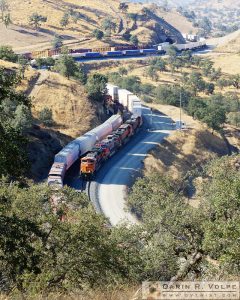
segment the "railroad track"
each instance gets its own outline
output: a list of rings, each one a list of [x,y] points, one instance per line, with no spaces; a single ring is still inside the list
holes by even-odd
[[[90,201],[91,201],[91,197],[90,192],[91,181],[87,181],[83,179],[81,181],[81,192],[86,192],[87,195]]]

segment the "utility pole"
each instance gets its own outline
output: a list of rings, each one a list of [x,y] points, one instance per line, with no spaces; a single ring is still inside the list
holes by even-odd
[[[151,109],[151,122],[150,123],[152,129],[153,118],[153,116],[152,107]]]
[[[182,91],[180,86],[180,130],[182,130]]]

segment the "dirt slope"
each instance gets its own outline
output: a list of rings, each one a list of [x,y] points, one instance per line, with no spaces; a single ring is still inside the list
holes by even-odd
[[[89,101],[82,85],[75,81],[67,79],[58,74],[47,71],[43,71],[39,83],[34,88],[31,94],[33,97],[33,115],[37,117],[39,112],[45,107],[52,109],[53,113],[53,119],[56,124],[54,128],[63,133],[72,137],[76,137],[84,133],[91,127],[97,123],[93,116],[95,112],[92,105]]]

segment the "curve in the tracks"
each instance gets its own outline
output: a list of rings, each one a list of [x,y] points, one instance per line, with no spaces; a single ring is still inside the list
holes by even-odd
[[[89,188],[85,187],[84,190],[89,196],[97,211],[104,214],[108,218],[110,223],[114,226],[125,221],[132,224],[138,223],[136,219],[130,212],[126,210],[125,205],[128,188],[131,187],[135,180],[141,173],[143,165],[143,161],[149,151],[159,143],[174,129],[172,120],[168,117],[159,113],[154,112],[152,116],[150,109],[144,107],[144,126],[135,136],[110,159],[106,162],[98,172],[95,180],[91,182]],[[77,162],[70,171],[66,179],[66,183],[70,186],[80,191],[82,190],[82,181],[79,176],[79,162]]]

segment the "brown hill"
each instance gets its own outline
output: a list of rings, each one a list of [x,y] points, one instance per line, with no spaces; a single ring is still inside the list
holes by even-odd
[[[219,45],[216,50],[217,52],[234,53],[240,53],[240,30],[237,31],[226,37],[222,38],[222,41]]]
[[[56,33],[60,35],[64,38],[64,42],[72,47],[95,47],[113,44],[117,44],[128,43],[123,38],[123,33],[139,34],[139,40],[143,43],[157,43],[165,40],[169,37],[175,41],[179,42],[183,42],[180,32],[184,32],[195,31],[191,24],[186,18],[181,16],[175,11],[169,12],[165,12],[160,8],[154,5],[135,3],[129,3],[127,11],[124,12],[119,10],[120,1],[116,0],[108,0],[104,1],[98,0],[84,0],[80,2],[76,0],[51,0],[47,1],[39,0],[14,0],[9,1],[12,18],[14,25],[10,25],[9,30],[0,25],[0,36],[1,44],[10,44],[17,50],[21,51],[28,50],[49,48],[53,37]],[[102,29],[102,24],[105,18],[110,18],[116,25],[116,31],[102,41],[97,41],[93,36],[93,29]],[[37,31],[33,30],[29,25],[29,16],[34,13],[37,13],[47,17],[47,22],[41,24],[41,29]],[[66,12],[70,13],[69,24],[63,28],[60,24],[61,19]],[[138,14],[136,22],[128,14]]]

